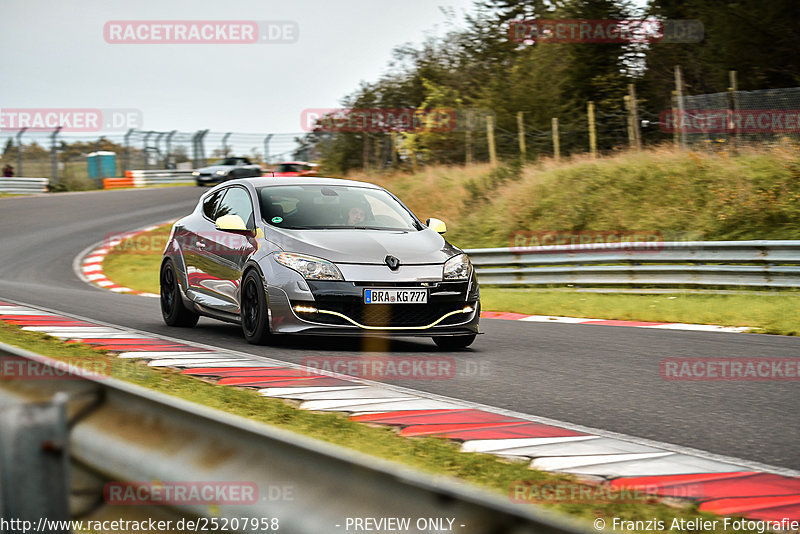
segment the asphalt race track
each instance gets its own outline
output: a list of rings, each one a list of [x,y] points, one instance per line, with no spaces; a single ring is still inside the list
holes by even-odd
[[[456,362],[456,377],[443,379],[389,380],[394,384],[558,420],[684,446],[800,471],[800,418],[797,411],[798,381],[667,381],[660,376],[660,360],[675,357],[762,357],[783,358],[800,356],[800,338],[759,335],[697,332],[494,320],[482,320],[483,333],[468,352],[441,353],[428,338],[388,342],[381,340],[302,338],[287,339],[272,347],[257,347],[245,344],[238,327],[204,319],[192,330],[169,328],[161,322],[158,299],[111,293],[86,284],[75,275],[71,266],[76,255],[109,233],[126,231],[186,214],[204,190],[194,186],[0,198],[0,297],[154,333],[299,363],[305,359],[370,353],[396,358],[405,356],[452,357]]]

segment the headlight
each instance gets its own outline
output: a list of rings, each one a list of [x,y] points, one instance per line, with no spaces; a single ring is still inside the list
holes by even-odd
[[[443,280],[465,280],[469,278],[472,268],[470,260],[466,254],[460,254],[451,258],[444,264],[443,275]]]
[[[193,171],[192,174],[192,176],[199,176],[200,174],[201,173],[197,171]]]
[[[223,170],[219,170],[214,174],[220,175],[224,175],[228,172]]]
[[[274,259],[279,263],[301,274],[305,279],[322,280],[344,280],[343,276],[335,265],[329,261],[311,256],[289,253],[280,253],[274,254]]]

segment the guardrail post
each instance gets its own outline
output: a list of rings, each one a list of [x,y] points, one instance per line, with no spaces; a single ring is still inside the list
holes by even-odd
[[[44,403],[0,404],[0,428],[4,429],[0,435],[0,517],[7,522],[2,531],[14,534],[32,531],[33,527],[25,529],[22,522],[28,522],[41,532],[69,533],[69,529],[56,528],[51,524],[38,526],[42,518],[52,521],[67,521],[69,517],[69,477],[68,428],[66,410],[66,394],[55,394],[53,401]]]

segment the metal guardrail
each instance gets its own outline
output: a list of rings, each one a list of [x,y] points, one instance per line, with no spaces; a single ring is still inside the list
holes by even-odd
[[[135,186],[146,185],[171,184],[192,184],[196,182],[192,176],[192,170],[133,170],[131,171],[126,171],[126,176],[134,180]]]
[[[467,249],[481,284],[500,286],[541,285],[608,286],[615,285],[680,286],[739,286],[789,288],[800,287],[800,240],[756,240],[747,241],[638,242],[564,245],[507,248]]]
[[[0,180],[0,192],[5,193],[16,193],[20,194],[37,193],[43,193],[48,191],[49,183],[49,178],[8,177],[2,177]]]
[[[103,185],[104,189],[112,189],[149,186],[153,185],[172,184],[194,184],[195,180],[192,176],[192,170],[133,170],[125,172],[125,178],[107,178],[103,180]]]
[[[583,524],[545,510],[518,504],[451,479],[424,474],[395,463],[245,419],[111,378],[74,376],[59,380],[0,381],[0,403],[49,399],[64,392],[73,404],[67,447],[72,460],[111,481],[171,481],[255,483],[261,497],[250,505],[172,505],[168,512],[195,517],[278,519],[281,532],[304,534],[345,531],[346,518],[455,518],[453,530],[466,534],[589,533]],[[54,367],[56,360],[0,343],[0,350],[40,365]],[[238,532],[264,532],[244,526]],[[440,532],[425,528],[409,532]],[[78,420],[73,417],[76,411],[82,414]],[[275,487],[292,490],[276,492]]]

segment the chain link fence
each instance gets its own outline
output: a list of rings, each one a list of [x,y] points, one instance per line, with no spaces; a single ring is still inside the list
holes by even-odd
[[[244,156],[268,170],[275,163],[294,159],[307,160],[315,159],[317,155],[313,147],[303,145],[301,133],[260,134],[252,133],[198,131],[194,132],[132,130],[125,133],[117,133],[93,138],[79,135],[62,134],[57,132],[0,132],[0,145],[2,152],[0,167],[4,173],[19,177],[33,177],[50,178],[51,190],[81,190],[102,188],[102,178],[123,176],[127,170],[190,169],[206,166],[227,155]]]

